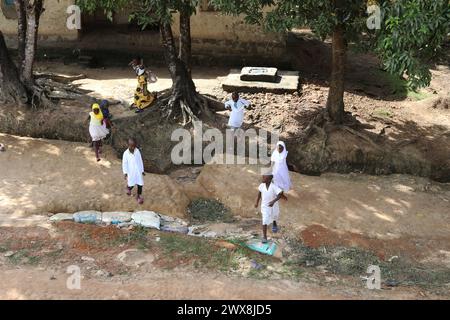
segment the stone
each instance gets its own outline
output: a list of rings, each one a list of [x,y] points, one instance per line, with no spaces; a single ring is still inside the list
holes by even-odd
[[[49,219],[51,222],[68,221],[74,221],[73,214],[67,213],[58,213],[56,214],[51,216]]]
[[[155,259],[154,255],[148,252],[136,249],[128,249],[118,254],[116,258],[122,263],[127,266],[130,266],[139,267],[145,264],[151,264],[154,260]]]
[[[129,212],[103,212],[102,215],[102,222],[107,223],[115,224],[119,224],[129,222],[131,221],[131,215],[133,215]]]
[[[241,69],[240,80],[243,81],[252,81],[271,82],[275,83],[275,82],[279,81],[278,70],[277,68],[263,67],[245,67]]]
[[[95,260],[94,258],[86,256],[82,256],[81,259],[83,261],[90,262],[94,262]]]
[[[237,91],[241,92],[254,93],[266,92],[278,94],[287,93],[293,93],[297,91],[299,87],[299,73],[296,71],[278,71],[279,81],[277,82],[249,81],[242,81],[240,77],[241,77],[241,70],[232,69],[222,83],[222,87],[224,91],[230,92]]]
[[[95,274],[96,276],[101,277],[111,277],[113,276],[112,273],[104,271],[105,270],[97,270],[97,272]]]
[[[13,251],[7,251],[4,255],[4,257],[11,257],[17,252]]]
[[[137,224],[145,227],[154,228],[159,230],[161,225],[161,221],[160,216],[156,213],[152,211],[140,211],[132,214],[132,218],[133,222]]]

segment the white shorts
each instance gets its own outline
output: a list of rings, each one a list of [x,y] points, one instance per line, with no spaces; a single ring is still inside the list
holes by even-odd
[[[264,225],[268,225],[272,223],[274,221],[278,221],[279,217],[279,206],[276,202],[272,208],[268,207],[261,207],[262,219],[262,224]]]

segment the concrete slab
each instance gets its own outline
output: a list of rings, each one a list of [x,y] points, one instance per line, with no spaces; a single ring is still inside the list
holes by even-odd
[[[240,78],[241,74],[241,70],[236,69],[232,69],[229,74],[222,83],[222,87],[224,91],[230,92],[235,91],[251,93],[263,92],[278,93],[276,94],[287,93],[292,93],[298,90],[299,84],[299,71],[278,71],[278,75],[280,79],[279,82],[275,83],[258,81],[242,81]]]
[[[275,83],[279,82],[280,79],[278,75],[278,69],[276,68],[264,67],[244,67],[241,71],[240,80],[245,81],[253,81],[270,82]]]

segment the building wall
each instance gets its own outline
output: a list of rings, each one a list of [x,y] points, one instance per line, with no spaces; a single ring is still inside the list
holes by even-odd
[[[228,16],[215,11],[207,7],[207,0],[203,0],[196,14],[191,18],[191,30],[193,49],[193,54],[221,56],[225,57],[229,55],[279,57],[283,55],[285,50],[285,41],[281,35],[273,33],[266,33],[259,27],[246,24],[242,17]],[[88,47],[92,49],[96,47],[107,49],[111,48],[126,49],[117,47],[117,41],[111,41],[111,37],[120,38],[123,45],[130,44],[137,50],[146,50],[159,46],[154,39],[150,41],[140,32],[121,33],[116,36],[112,30],[110,37],[95,34],[95,26],[89,25],[89,30],[81,30],[81,39],[77,30],[70,30],[65,26],[68,15],[66,11],[69,5],[73,4],[76,0],[45,0],[45,11],[42,15],[39,30],[40,46],[62,47],[67,46],[67,42],[72,42],[71,46],[76,46],[81,48]],[[15,47],[17,29],[17,19],[7,19],[0,9],[0,29],[7,37],[8,45]],[[127,12],[121,12],[115,15],[114,24],[127,24]],[[175,36],[179,35],[179,17],[175,13],[173,29]],[[88,35],[93,30],[94,34]]]
[[[244,23],[244,16],[233,16],[224,14],[213,10],[205,11],[200,7],[197,12],[191,19],[191,30],[193,51],[197,53],[206,56],[208,53],[217,57],[228,57],[231,59],[239,57],[241,61],[254,61],[253,57],[261,57],[263,61],[267,64],[274,60],[282,60],[286,55],[285,39],[283,35],[275,33],[267,33],[261,27]],[[174,16],[173,31],[175,36],[179,36],[179,17],[176,13]]]
[[[45,10],[41,17],[39,31],[40,39],[42,40],[59,42],[60,41],[72,41],[78,39],[78,30],[70,30],[66,27],[66,23],[68,15],[66,12],[67,8],[75,2],[74,0],[45,0],[44,4]],[[14,38],[17,33],[17,19],[7,19],[0,9],[0,30],[10,38]],[[1,2],[6,0],[0,0]]]

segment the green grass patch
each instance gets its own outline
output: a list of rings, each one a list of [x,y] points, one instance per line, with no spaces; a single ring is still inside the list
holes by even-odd
[[[236,252],[223,248],[214,245],[214,241],[205,239],[180,235],[173,233],[161,233],[159,244],[163,251],[164,256],[171,259],[191,261],[194,267],[198,268],[217,269],[221,271],[227,271],[236,269],[238,265],[236,258]]]
[[[417,101],[423,100],[432,96],[433,95],[427,92],[421,91],[419,91],[408,90],[407,96],[411,99]]]
[[[212,199],[204,199],[200,198],[192,201],[187,208],[188,214],[193,222],[201,223],[206,222],[224,222],[231,223],[235,220],[231,213],[230,209],[220,202],[216,200]]]
[[[115,246],[119,244],[136,245],[138,249],[148,249],[150,246],[150,241],[148,235],[149,229],[142,226],[135,226],[131,231],[124,234],[119,237],[114,241],[113,245]]]
[[[253,251],[246,247],[244,241],[240,239],[228,240],[227,241],[236,245],[236,248],[232,250],[220,247],[215,244],[216,240],[193,237],[172,233],[161,233],[158,245],[161,247],[164,259],[168,259],[176,265],[181,261],[186,264],[190,264],[196,268],[201,269],[208,269],[217,270],[223,272],[233,272],[239,269],[242,262],[250,264],[253,261],[263,266],[266,266],[273,262],[275,258],[264,255]],[[257,276],[259,269],[251,272],[248,276]],[[261,277],[266,277],[265,273],[261,273]]]
[[[13,264],[16,265],[25,264],[36,265],[41,261],[41,257],[33,255],[26,249],[23,249],[16,252],[12,255],[8,257],[8,261]]]
[[[314,248],[308,247],[297,241],[290,240],[290,245],[293,249],[295,253],[295,258],[284,264],[291,268],[306,268],[323,266],[330,272],[336,275],[359,276],[366,276],[367,268],[372,265],[380,266],[382,282],[392,280],[400,285],[409,286],[416,286],[431,290],[438,290],[445,289],[450,280],[450,269],[446,269],[439,267],[427,266],[404,258],[394,259],[392,262],[380,260],[374,253],[359,248],[337,247],[326,247]]]
[[[391,118],[393,115],[394,114],[390,111],[384,108],[378,108],[373,111],[373,115],[378,117],[385,118]]]
[[[377,69],[372,72],[378,83],[383,83],[389,87],[391,95],[396,99],[402,99],[409,98],[416,101],[423,100],[433,95],[429,93],[422,90],[414,90],[408,86],[408,82],[404,79],[396,75],[393,75],[385,71]]]

